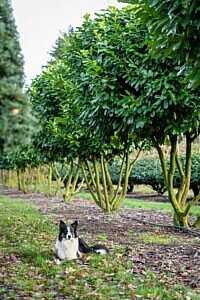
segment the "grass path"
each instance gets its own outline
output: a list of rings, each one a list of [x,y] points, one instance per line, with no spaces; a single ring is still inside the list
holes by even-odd
[[[141,228],[143,225],[126,223],[115,215],[102,214],[99,210],[93,207],[88,207],[86,203],[78,200],[70,204],[61,203],[52,199],[32,199],[30,202],[0,196],[0,224],[1,228],[0,245],[0,266],[1,270],[0,279],[0,298],[5,299],[107,299],[177,299],[198,300],[200,290],[197,280],[198,263],[193,256],[198,255],[199,240],[188,235],[184,236],[179,233],[173,233],[150,227]],[[54,258],[51,252],[51,248],[57,234],[57,223],[60,218],[69,219],[73,217],[80,220],[80,234],[89,242],[99,242],[104,243],[110,247],[111,251],[110,255],[106,256],[91,255],[83,257],[81,260],[67,261],[58,266],[54,263]]]

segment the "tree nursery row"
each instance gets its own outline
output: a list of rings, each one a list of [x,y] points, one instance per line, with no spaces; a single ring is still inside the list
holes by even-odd
[[[148,31],[138,16],[138,11],[129,6],[121,10],[111,7],[92,18],[87,13],[81,26],[59,37],[51,54],[52,59],[38,76],[33,80],[28,92],[31,105],[38,124],[30,146],[24,145],[3,156],[2,163],[7,170],[1,171],[3,181],[12,186],[16,176],[19,189],[26,191],[28,183],[46,187],[51,194],[53,177],[57,191],[64,184],[65,199],[69,199],[79,190],[84,182],[96,203],[102,210],[110,212],[119,208],[128,190],[135,184],[144,183],[150,185],[161,194],[167,190],[169,199],[174,211],[174,225],[189,227],[188,218],[192,206],[197,204],[200,198],[199,189],[199,160],[192,147],[199,134],[200,106],[198,88],[189,86],[185,78],[192,73],[192,65],[186,64],[180,73],[180,62],[167,55],[157,56],[151,55]],[[150,151],[155,148],[159,158],[140,159],[141,153]],[[179,153],[179,139],[184,141],[183,152]],[[191,187],[195,196],[188,202],[188,194]],[[167,143],[169,150],[168,156],[163,149]],[[13,166],[16,175],[12,173]]]

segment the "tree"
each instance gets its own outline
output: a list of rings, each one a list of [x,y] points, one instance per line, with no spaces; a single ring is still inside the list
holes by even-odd
[[[79,178],[80,168],[80,164],[78,160],[77,150],[79,147],[79,143],[77,139],[79,136],[78,130],[75,131],[76,126],[75,117],[79,111],[73,110],[73,103],[69,104],[68,109],[65,105],[65,111],[63,112],[63,100],[68,97],[65,81],[66,79],[65,73],[67,68],[63,68],[63,64],[59,62],[57,65],[54,61],[48,65],[48,67],[38,76],[34,79],[29,89],[30,99],[31,97],[31,103],[40,121],[40,130],[33,139],[33,142],[38,151],[46,155],[44,161],[50,165],[54,174],[54,177],[58,183],[57,186],[62,186],[65,182],[65,189],[62,193],[65,200],[71,200],[73,197],[79,190],[81,186],[77,187],[77,182]],[[65,121],[63,121],[63,114],[65,115]],[[60,168],[56,167],[59,162]]]
[[[22,92],[24,82],[23,63],[23,59],[19,42],[19,38],[14,20],[10,1],[6,0],[2,0],[0,3],[0,121],[1,125],[0,130],[0,154],[15,147],[22,142],[26,141],[30,134],[31,125],[29,122],[33,121],[30,112],[30,107],[28,104],[26,96]]]
[[[154,57],[170,57],[172,60],[178,62],[180,67],[176,72],[179,74],[184,71],[190,88],[197,88],[200,83],[200,37],[199,33],[200,19],[199,2],[195,0],[187,0],[189,1],[179,0],[174,1],[168,0],[147,0],[149,1],[141,0],[119,0],[119,2],[124,2],[134,4],[133,9],[137,18],[142,21],[145,28],[149,31],[146,37],[148,45]]]
[[[188,226],[188,216],[191,206],[199,200],[199,194],[190,203],[186,203],[190,183],[191,165],[191,147],[192,143],[199,133],[199,92],[191,90],[185,86],[183,75],[177,76],[178,67],[176,63],[169,59],[152,58],[149,54],[145,38],[145,32],[136,19],[131,7],[120,11],[111,7],[102,14],[97,14],[93,21],[87,14],[81,27],[77,29],[75,34],[70,37],[70,43],[66,44],[64,55],[58,64],[53,65],[49,79],[56,82],[59,76],[59,80],[52,89],[51,94],[56,93],[53,98],[61,101],[61,113],[58,117],[54,116],[51,123],[53,131],[58,138],[60,134],[60,141],[72,141],[78,143],[76,155],[83,161],[81,170],[87,169],[96,192],[93,196],[97,204],[105,210],[115,210],[123,198],[125,189],[117,200],[113,196],[113,186],[108,173],[107,162],[116,156],[121,154],[126,166],[126,180],[130,173],[130,163],[128,156],[133,145],[148,141],[157,149],[160,159],[170,202],[174,209],[174,223],[183,226]],[[186,151],[185,168],[181,163],[178,152],[177,141],[180,136],[186,136]],[[169,168],[167,166],[162,147],[167,141],[171,147],[171,154]],[[173,182],[176,167],[179,171],[180,179],[180,185],[177,195],[175,192]],[[98,165],[104,173],[102,177],[104,182],[103,193],[100,184],[100,174]],[[45,91],[39,95],[39,102],[46,101]],[[115,197],[119,191],[117,186]],[[73,151],[73,147],[68,150]],[[119,171],[119,180],[121,176]],[[47,109],[51,110],[51,106]]]
[[[113,127],[109,127],[105,126],[106,118],[110,122],[115,120],[114,115],[111,121],[106,114],[102,123],[102,130],[96,131],[90,129],[90,125],[91,119],[84,104],[90,102],[91,98],[87,90],[79,89],[79,84],[82,85],[82,67],[80,66],[81,60],[85,59],[84,52],[81,58],[82,52],[88,45],[86,40],[91,38],[89,31],[85,36],[80,34],[71,35],[67,37],[67,42],[61,41],[60,45],[66,45],[65,52],[62,49],[63,56],[58,62],[50,65],[40,78],[38,77],[32,85],[32,100],[37,107],[42,109],[43,120],[47,116],[48,127],[60,141],[60,145],[62,145],[65,155],[72,158],[79,158],[84,176],[89,189],[98,205],[104,210],[110,211],[117,209],[124,199],[127,190],[128,178],[133,162],[130,164],[129,155],[133,144],[134,136],[125,134],[119,136]],[[108,164],[116,154],[122,156],[122,165],[119,171],[119,183],[116,190],[110,177]],[[125,183],[122,191],[119,192],[121,186],[122,172],[124,164],[126,170]],[[57,104],[61,110],[56,112]],[[90,31],[93,30],[93,27],[89,26]],[[90,80],[89,76],[84,78]],[[102,176],[102,180],[100,183],[100,176]],[[39,81],[42,78],[42,85]],[[87,180],[89,175],[91,180]],[[103,194],[102,189],[101,182],[103,186]]]
[[[128,177],[135,160],[130,163],[129,156],[135,145],[139,146],[140,142],[136,140],[136,136],[128,132],[128,127],[118,130],[119,126],[123,125],[123,119],[115,113],[122,105],[127,94],[124,84],[123,75],[118,66],[119,63],[118,52],[122,53],[121,49],[116,48],[116,36],[118,36],[117,44],[119,43],[120,35],[124,28],[124,19],[123,13],[118,15],[118,11],[111,10],[99,15],[92,21],[88,15],[85,16],[85,22],[76,31],[65,51],[62,60],[66,67],[68,75],[64,85],[68,88],[68,97],[62,101],[64,110],[66,106],[71,108],[74,103],[79,109],[79,113],[77,119],[79,123],[79,127],[83,129],[83,136],[79,139],[81,152],[80,154],[82,170],[89,189],[98,205],[105,210],[109,211],[117,209],[124,199],[127,189]],[[121,157],[121,163],[118,180],[119,180],[116,190],[109,173],[108,163],[117,155]],[[123,189],[118,195],[122,176],[123,165],[125,168],[125,179]],[[84,170],[87,170],[92,184],[90,185]],[[111,45],[106,50],[106,41],[108,38]],[[108,54],[113,53],[115,48],[117,54],[114,56]],[[114,42],[110,36],[110,33],[114,33]],[[102,176],[102,186],[100,186],[100,176]],[[92,192],[96,190],[96,195]],[[123,53],[121,57],[123,60]],[[69,98],[71,105],[69,105]]]
[[[126,141],[126,137],[136,136],[138,140],[147,140],[157,149],[160,159],[167,189],[168,189],[169,199],[174,209],[174,221],[176,225],[188,226],[188,216],[191,206],[199,200],[200,195],[195,196],[191,202],[186,203],[190,183],[191,171],[191,149],[192,143],[199,134],[200,107],[198,90],[192,91],[184,85],[184,76],[177,77],[179,66],[170,59],[152,58],[149,54],[145,39],[145,32],[140,26],[132,9],[128,8],[121,11],[111,9],[97,16],[93,21],[86,16],[86,20],[78,30],[76,47],[71,54],[67,52],[63,60],[70,62],[70,72],[71,84],[70,97],[79,104],[83,112],[81,116],[83,123],[97,136],[101,136],[108,139],[116,132],[122,141]],[[180,163],[177,142],[180,136],[185,136],[186,142],[186,151],[185,166]],[[162,145],[168,141],[171,148],[169,169],[166,164],[166,159],[162,150]],[[180,184],[177,195],[174,189],[174,180],[175,168],[179,170]]]

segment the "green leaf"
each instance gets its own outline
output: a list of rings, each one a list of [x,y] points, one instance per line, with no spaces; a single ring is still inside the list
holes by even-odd
[[[164,103],[164,109],[167,109],[169,105],[168,100],[165,100]]]
[[[179,42],[175,44],[174,45],[172,49],[175,51],[179,49],[181,47],[182,43],[182,41]]]
[[[140,121],[136,123],[136,128],[139,129],[137,128],[142,128],[144,125],[144,121]]]
[[[87,13],[84,15],[84,19],[87,21],[89,21],[90,17],[90,15],[91,14]]]

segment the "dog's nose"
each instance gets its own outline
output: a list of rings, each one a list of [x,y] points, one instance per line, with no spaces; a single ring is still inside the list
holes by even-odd
[[[67,238],[70,239],[72,238],[72,235],[67,235]]]

